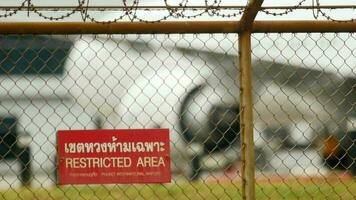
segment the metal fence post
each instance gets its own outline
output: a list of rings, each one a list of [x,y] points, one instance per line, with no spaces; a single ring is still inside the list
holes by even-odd
[[[241,169],[242,175],[242,195],[243,199],[255,199],[255,164],[253,132],[253,121],[252,78],[251,55],[251,32],[245,31],[239,34],[239,49],[240,83],[240,104],[241,112],[240,116],[241,126],[241,155],[242,165]]]
[[[254,20],[264,0],[250,0],[240,21],[240,25],[242,30],[239,34],[239,57],[240,79],[240,106],[241,112],[240,116],[241,132],[241,159],[242,167],[241,165],[242,181],[242,199],[255,200],[255,159],[254,150],[253,127],[253,111],[252,88],[252,76],[251,53],[251,32]]]

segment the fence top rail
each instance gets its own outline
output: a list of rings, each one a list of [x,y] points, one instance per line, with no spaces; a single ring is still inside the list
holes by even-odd
[[[68,35],[79,34],[154,34],[193,33],[238,33],[242,31],[242,27],[239,21],[165,21],[158,23],[130,22],[102,23],[82,22],[0,22],[0,34],[64,34]],[[287,33],[310,32],[356,32],[356,22],[348,22],[346,23],[330,21],[316,21],[254,21],[251,32],[254,33]]]

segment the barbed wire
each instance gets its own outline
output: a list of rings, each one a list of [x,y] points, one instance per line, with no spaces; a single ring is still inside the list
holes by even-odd
[[[262,9],[261,11],[268,15],[279,16],[287,15],[288,14],[292,12],[301,6],[302,6],[303,3],[307,1],[305,0],[300,0],[302,1],[298,2],[298,4],[289,8],[285,9],[285,11],[279,13],[275,12],[272,12],[267,9]]]
[[[318,15],[319,13],[328,20],[336,22],[346,23],[349,22],[353,22],[356,20],[353,18],[346,20],[344,20],[336,19],[332,17],[331,16],[326,14],[320,7],[320,1],[318,0],[312,0],[312,4],[315,9],[313,9],[313,15],[315,19],[318,19]],[[315,12],[316,9],[316,14]]]
[[[81,0],[78,0],[78,6],[74,8],[74,9],[69,12],[58,17],[48,16],[44,14],[37,9],[36,8],[31,2],[31,0],[28,0],[30,8],[29,9],[31,10],[39,16],[47,20],[53,20],[55,21],[62,20],[71,16],[76,13],[76,12],[81,10],[81,9],[85,3],[85,0],[79,1]]]
[[[72,6],[37,6],[32,3],[32,0],[25,0],[18,6],[0,6],[0,11],[5,11],[5,14],[0,14],[0,18],[8,18],[17,14],[21,11],[24,11],[28,12],[28,17],[31,12],[46,20],[55,21],[63,20],[79,13],[83,21],[89,21],[97,23],[114,23],[123,20],[136,21],[150,23],[155,23],[170,19],[195,19],[203,17],[235,18],[243,14],[245,6],[230,5],[222,5],[224,0],[215,0],[211,2],[209,0],[205,0],[203,5],[189,5],[190,0],[182,0],[179,2],[172,5],[166,0],[162,1],[163,5],[158,6],[140,5],[140,0],[135,0],[129,3],[127,0],[122,0],[122,6],[90,6],[90,0],[78,0],[78,5]],[[321,16],[328,20],[338,22],[355,22],[354,17],[347,20],[339,20],[327,14],[324,10],[356,9],[356,5],[331,5],[329,6],[321,5],[319,0],[312,0],[312,6],[304,6],[306,0],[302,0],[293,6],[269,6],[261,8],[261,12],[267,15],[278,16],[282,16],[287,15],[297,10],[312,10],[313,16],[317,20]],[[90,11],[98,11],[102,12],[111,11],[117,11],[115,18],[107,20],[100,20],[93,15]],[[160,11],[158,19],[151,19],[154,15],[147,13],[155,11]],[[59,15],[53,16],[59,12],[66,12]],[[52,14],[46,14],[49,10]],[[273,10],[283,10],[279,12]]]
[[[11,9],[4,10],[7,12],[4,14],[0,14],[0,18],[5,18],[10,17],[15,14],[23,8],[24,8],[26,3],[28,0],[24,0],[21,4],[21,5],[12,9]],[[9,11],[10,10],[10,13],[6,13]]]

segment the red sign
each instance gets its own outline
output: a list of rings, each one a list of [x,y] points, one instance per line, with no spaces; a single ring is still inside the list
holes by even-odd
[[[163,183],[171,181],[170,166],[170,162],[169,129],[131,129],[129,130],[78,130],[58,131],[57,139],[58,145],[58,180],[59,184],[98,184],[121,183]]]

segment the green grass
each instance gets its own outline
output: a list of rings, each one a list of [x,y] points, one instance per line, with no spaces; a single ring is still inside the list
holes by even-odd
[[[188,199],[192,200],[205,199],[241,199],[241,183],[236,181],[210,182],[196,182],[179,181],[169,184],[147,185],[106,185],[69,186],[38,189],[29,189],[25,188],[19,189],[11,189],[0,191],[0,199],[13,200],[17,199],[30,200],[39,199],[43,200],[50,199],[58,200],[71,199],[87,199],[94,200],[103,199],[107,200],[128,199]],[[267,181],[258,183],[256,189],[256,199],[310,199],[356,199],[356,180],[330,181],[326,179],[321,181],[320,180],[314,181],[312,180],[303,182],[295,180],[284,182],[275,182],[271,183]]]

